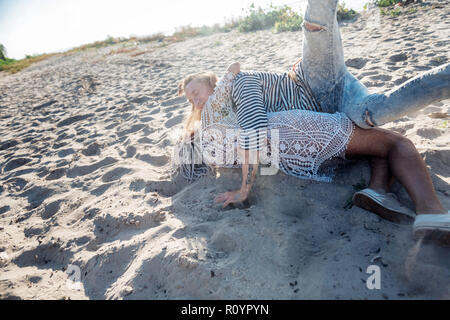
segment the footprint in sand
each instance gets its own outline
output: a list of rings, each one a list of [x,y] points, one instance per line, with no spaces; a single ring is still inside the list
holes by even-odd
[[[128,168],[119,167],[117,168],[112,169],[114,170],[109,171],[102,176],[102,181],[105,182],[109,182],[120,179],[123,175],[128,174],[133,171],[134,170],[132,170]]]
[[[27,184],[28,183],[27,180],[26,180],[22,178],[13,178],[8,180],[4,183],[5,189],[8,191],[6,192],[12,193],[22,191]]]
[[[117,122],[115,123],[113,123],[105,127],[106,130],[108,130],[112,129],[118,125],[120,124]]]
[[[211,238],[211,248],[215,250],[216,251],[224,253],[226,255],[228,255],[233,252],[236,251],[237,247],[237,243],[236,242],[231,235],[228,234],[223,232],[216,232]]]
[[[167,197],[171,197],[178,193],[181,190],[179,189],[183,186],[178,185],[173,181],[165,180],[162,180],[158,181],[146,181],[145,184],[145,188],[144,192],[147,193],[153,192],[157,192],[159,195]]]
[[[374,80],[389,81],[393,78],[391,77],[393,76],[380,74],[378,75],[368,77],[372,80]]]
[[[427,71],[431,69],[431,67],[429,66],[423,66],[417,65],[413,65],[413,67],[415,70],[416,71]]]
[[[378,73],[378,71],[365,71],[367,72],[363,72],[358,76],[363,77],[375,75],[379,74]]]
[[[138,97],[132,98],[128,101],[132,103],[142,104],[150,100],[150,98],[146,96],[140,96],[142,97]]]
[[[57,243],[49,243],[40,245],[33,249],[24,252],[20,254],[17,258],[13,259],[13,262],[20,267],[35,266],[40,266],[48,264],[50,262],[52,262],[52,267],[55,268],[55,263],[58,264],[67,265],[67,262],[70,261],[73,255],[70,251],[66,250],[67,251],[62,250],[61,245]]]
[[[90,133],[90,131],[84,128],[80,128],[78,127],[76,128],[77,132],[77,136],[79,136],[86,135]]]
[[[57,133],[58,137],[57,138],[55,141],[56,142],[63,141],[61,140],[71,139],[75,137],[75,135],[73,134],[69,134],[65,132],[60,132],[62,131],[58,132]]]
[[[169,129],[170,128],[176,125],[181,123],[183,121],[184,117],[183,115],[178,115],[169,120],[164,123],[165,127]]]
[[[29,238],[34,236],[39,235],[49,230],[46,228],[47,230],[41,227],[32,226],[32,227],[24,229],[24,233],[25,237]]]
[[[94,110],[96,112],[101,112],[106,110],[108,108],[106,107],[100,107]]]
[[[57,124],[57,127],[60,127],[69,125],[79,121],[81,121],[93,116],[95,114],[91,113],[90,114],[78,115],[70,117],[61,121]]]
[[[369,59],[361,58],[354,58],[352,59],[347,59],[345,62],[346,66],[354,68],[359,69],[363,68],[366,64],[368,60]]]
[[[93,142],[86,148],[81,151],[83,155],[88,156],[93,156],[100,155],[100,146],[98,143],[94,142]]]
[[[145,127],[145,124],[135,124],[137,125],[133,125],[131,128],[123,130],[124,131],[118,131],[117,134],[120,138],[121,137],[128,134],[137,132],[138,131]]]
[[[133,157],[136,153],[136,148],[133,146],[128,146],[126,150],[126,158],[129,158]]]
[[[36,111],[40,109],[44,108],[53,104],[57,102],[56,100],[51,100],[49,101],[39,105],[32,108],[33,111]]]
[[[153,96],[158,97],[162,96],[170,91],[167,89],[157,89],[150,93]]]
[[[114,183],[105,183],[94,189],[90,192],[92,195],[99,196],[105,193],[113,184]]]
[[[140,118],[140,121],[146,123],[144,122],[149,122],[153,120],[154,120],[154,118],[150,116],[146,117]]]
[[[164,118],[169,119],[171,119],[173,115],[174,114],[170,111],[165,111],[164,116]]]
[[[435,67],[444,64],[448,62],[448,58],[445,56],[436,56],[430,60],[429,63],[432,67]]]
[[[183,110],[184,107],[190,105],[188,104],[183,104],[179,105],[173,105],[175,106],[165,108],[164,111],[166,113],[171,113],[178,110]]]
[[[0,207],[0,215],[1,215],[9,211],[10,210],[10,206],[6,205],[7,206]]]
[[[168,163],[170,159],[169,157],[165,155],[157,156],[152,156],[148,154],[142,154],[144,155],[139,154],[135,157],[138,159],[142,161],[144,161],[150,164],[158,167],[163,166]]]
[[[80,221],[82,221],[87,219],[91,219],[100,214],[101,212],[102,211],[98,208],[94,207],[95,208],[85,208],[84,211],[85,215],[84,216]]]
[[[159,113],[161,109],[158,107],[156,108],[152,107],[154,108],[149,114],[151,115]]]
[[[0,143],[0,151],[5,150],[11,148],[15,146],[20,143],[16,140],[7,140],[7,141]]]
[[[147,136],[156,131],[156,129],[154,128],[150,128],[149,126],[145,126],[143,130],[142,129],[142,134],[143,136]]]
[[[405,61],[409,58],[408,57],[405,53],[398,53],[400,54],[395,54],[390,56],[389,59],[389,60],[393,62],[398,62]]]
[[[61,168],[57,169],[50,171],[49,175],[45,177],[45,180],[56,180],[62,177],[66,174],[67,168]]]
[[[146,137],[144,137],[137,140],[137,142],[141,144],[149,144],[153,145],[155,142],[155,141]]]
[[[430,150],[426,152],[425,155],[426,156],[433,158],[439,161],[444,165],[443,168],[445,169],[449,167],[450,165],[450,150]]]
[[[60,142],[62,143],[57,143],[53,144],[52,149],[59,149],[69,144],[69,142]]]
[[[6,163],[5,167],[3,168],[3,172],[10,171],[25,165],[33,160],[29,158],[15,158],[17,159],[10,160],[10,161]]]
[[[91,173],[97,170],[102,167],[107,166],[108,166],[117,162],[118,160],[115,159],[111,157],[108,157],[104,159],[91,165],[81,166],[76,166],[72,169],[68,170],[67,175],[68,178],[74,178],[79,176],[83,176]]]
[[[161,104],[160,105],[164,107],[165,106],[171,106],[187,102],[185,97],[177,97],[172,99],[171,99],[161,102]]]
[[[443,134],[444,133],[440,130],[435,128],[421,128],[417,129],[417,135],[418,135],[424,138],[432,140],[433,139],[437,138]]]
[[[45,220],[47,220],[54,216],[59,210],[62,202],[64,201],[62,200],[57,200],[46,205],[40,214],[41,218]]]
[[[59,153],[57,153],[60,158],[63,158],[69,155],[71,155],[75,153],[75,150],[71,148],[67,148],[69,149],[64,149],[57,152]]]
[[[129,186],[129,188],[131,191],[138,192],[145,188],[146,186],[146,182],[142,179],[139,179],[132,181]]]
[[[19,196],[24,197],[26,197],[28,202],[30,206],[26,209],[32,209],[37,207],[41,205],[43,201],[44,201],[51,196],[54,192],[55,191],[51,189],[38,186],[31,187],[33,188],[27,190],[20,194],[19,195]]]
[[[33,140],[37,137],[33,136],[27,136],[29,137],[25,137],[22,139],[22,143],[25,143],[35,141]]]

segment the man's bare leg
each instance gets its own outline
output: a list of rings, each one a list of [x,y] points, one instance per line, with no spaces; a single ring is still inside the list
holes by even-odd
[[[375,157],[371,158],[371,176],[370,181],[368,187],[374,190],[386,192],[386,193],[390,191],[390,187],[393,181],[393,177],[391,171],[390,173],[389,164],[386,159]]]
[[[368,155],[383,159],[387,161],[393,176],[403,185],[413,201],[415,208],[417,214],[421,214],[446,213],[435,192],[429,172],[424,161],[410,140],[397,133],[378,128],[370,129],[362,129],[355,126],[355,132],[349,144],[345,155],[349,157],[361,155]]]

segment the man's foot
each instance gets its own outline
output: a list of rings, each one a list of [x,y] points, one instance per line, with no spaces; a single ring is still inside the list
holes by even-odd
[[[416,215],[413,211],[401,204],[396,198],[394,194],[378,191],[368,188],[356,192],[353,196],[353,203],[357,206],[374,213],[389,221],[397,223],[411,223],[415,219]]]
[[[450,211],[445,214],[419,214],[416,218],[413,226],[413,230],[414,238],[417,240],[421,238],[425,241],[430,241],[438,243],[443,245],[450,246]]]

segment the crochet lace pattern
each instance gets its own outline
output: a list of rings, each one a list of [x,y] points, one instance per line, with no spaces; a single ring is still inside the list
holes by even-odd
[[[275,166],[286,174],[300,178],[320,181],[331,182],[334,175],[334,167],[325,165],[331,158],[342,157],[354,131],[354,123],[343,113],[328,114],[305,110],[295,110],[268,112],[268,139],[266,147],[260,153],[261,163]],[[232,83],[235,76],[232,72],[227,72],[217,83],[212,95],[211,94],[201,113],[201,126],[196,132],[193,139],[179,143],[175,146],[173,155],[177,159],[173,167],[173,173],[181,173],[183,177],[191,181],[207,174],[212,168],[217,167],[237,168],[241,167],[242,160],[238,148],[239,127],[231,96]],[[278,158],[273,157],[272,150],[278,150]]]

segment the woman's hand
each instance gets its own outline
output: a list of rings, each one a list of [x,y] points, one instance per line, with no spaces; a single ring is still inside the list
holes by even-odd
[[[245,189],[241,189],[234,191],[229,192],[221,193],[215,198],[215,203],[225,202],[224,203],[222,207],[223,208],[227,207],[229,204],[234,203],[240,203],[246,200],[248,196],[248,190],[246,187]]]
[[[228,67],[227,71],[231,71],[232,72],[236,75],[240,72],[240,63],[238,62],[236,62],[232,64]]]

